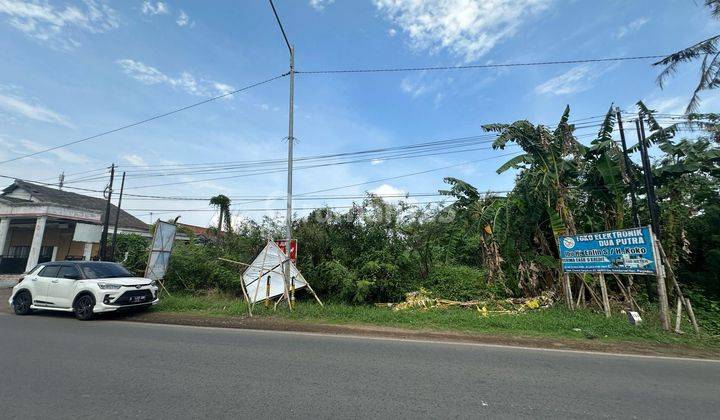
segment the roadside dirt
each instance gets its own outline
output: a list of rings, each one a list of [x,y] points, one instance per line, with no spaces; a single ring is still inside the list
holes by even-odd
[[[336,335],[346,335],[389,338],[491,344],[550,349],[559,349],[642,355],[687,357],[691,358],[720,359],[720,349],[703,349],[679,345],[657,344],[634,342],[612,342],[593,340],[556,339],[539,337],[462,333],[425,330],[411,330],[396,328],[362,325],[343,325],[307,322],[273,317],[222,317],[180,313],[147,312],[132,314],[113,314],[102,318],[138,322],[240,329],[307,332]],[[10,289],[0,289],[0,313],[12,313],[6,302],[9,297]]]

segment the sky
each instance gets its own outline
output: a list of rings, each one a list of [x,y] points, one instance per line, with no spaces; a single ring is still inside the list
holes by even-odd
[[[132,1],[74,0],[42,1],[0,0],[0,161],[97,134],[223,94],[288,72],[288,51],[267,1]],[[276,6],[295,51],[297,71],[515,63],[668,54],[718,33],[720,26],[700,4],[691,0],[425,0],[276,0]],[[698,76],[698,65],[686,65],[661,89],[654,81],[660,70],[644,61],[416,72],[295,75],[295,158],[410,145],[423,142],[483,135],[482,125],[527,119],[534,123],[555,124],[567,104],[571,106],[571,120],[603,115],[613,103],[630,113],[639,99],[660,112],[678,114],[684,110]],[[103,191],[108,179],[95,179],[113,162],[128,173],[125,191],[129,194],[206,198],[222,193],[234,199],[232,209],[235,219],[282,215],[287,178],[283,170],[251,176],[234,173],[166,175],[171,165],[287,158],[289,79],[284,77],[237,94],[79,144],[0,165],[0,175],[54,183],[63,171],[69,186]],[[377,159],[294,171],[294,192],[301,193],[333,188],[327,195],[362,195],[366,192],[391,195],[437,192],[444,187],[443,177],[459,177],[485,192],[511,189],[514,173],[496,174],[508,151],[480,150],[392,160]],[[145,221],[181,215],[182,222],[204,226],[215,222],[217,215],[205,201],[144,200],[127,196],[122,206]],[[353,199],[325,199],[295,200],[295,208],[349,205]],[[718,111],[720,98],[712,92],[703,95],[702,112]],[[273,200],[241,202],[248,197],[265,197]],[[422,204],[439,198],[409,198]],[[0,184],[10,184],[12,179],[0,178]],[[578,133],[591,134],[594,127]]]

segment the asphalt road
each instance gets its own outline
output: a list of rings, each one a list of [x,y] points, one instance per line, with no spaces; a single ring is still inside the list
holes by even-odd
[[[315,418],[471,418],[484,417],[717,418],[720,408],[720,366],[718,362],[565,352],[464,344],[438,343],[160,325],[107,320],[81,322],[63,314],[40,314],[24,317],[0,313],[0,417],[5,418],[250,418],[310,417]]]

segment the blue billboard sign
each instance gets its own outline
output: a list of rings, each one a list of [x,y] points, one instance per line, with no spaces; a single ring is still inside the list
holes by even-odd
[[[611,273],[624,274],[655,275],[657,270],[655,250],[652,233],[649,227],[636,228],[559,237],[559,249],[563,272],[572,273]]]

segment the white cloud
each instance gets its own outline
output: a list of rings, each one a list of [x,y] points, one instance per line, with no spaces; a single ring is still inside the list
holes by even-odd
[[[176,20],[176,24],[182,27],[189,25],[192,26],[191,21],[189,17],[185,11],[181,10]]]
[[[61,161],[70,163],[77,164],[87,163],[89,160],[86,156],[72,152],[66,149],[58,149],[47,152],[57,157]],[[24,148],[31,152],[37,152],[46,150],[49,146],[38,144],[29,140],[21,140],[20,143]]]
[[[321,11],[325,9],[325,7],[333,3],[334,3],[335,0],[310,0],[309,3],[311,7],[318,11]]]
[[[169,14],[169,8],[166,3],[161,1],[153,2],[147,0],[142,3],[141,10],[143,14],[148,15],[152,15]]]
[[[407,77],[402,79],[400,84],[400,88],[403,92],[408,94],[415,98],[421,96],[428,91],[428,87],[418,80],[414,80]]]
[[[539,94],[564,95],[572,94],[588,90],[594,87],[591,82],[618,65],[616,64],[605,66],[592,66],[588,64],[581,64],[556,77],[552,78],[541,84],[535,87],[535,92]]]
[[[627,34],[635,32],[642,28],[645,24],[649,22],[649,18],[645,17],[639,17],[631,22],[627,25],[621,27],[616,31],[615,36],[618,39],[620,39],[627,35]]]
[[[57,124],[69,127],[73,127],[66,117],[37,103],[30,103],[25,99],[15,96],[4,94],[0,92],[0,108],[11,114],[20,115],[33,120]]]
[[[8,16],[9,22],[13,27],[31,37],[44,42],[52,47],[62,49],[73,49],[81,44],[74,37],[81,32],[100,33],[109,31],[118,27],[119,23],[115,11],[102,1],[92,0],[83,0],[84,7],[73,5],[67,5],[63,8],[52,5],[46,1],[38,0],[31,1],[13,0],[0,0],[0,13]]]
[[[236,89],[234,87],[220,82],[203,79],[197,79],[191,74],[187,72],[183,72],[177,77],[171,77],[163,73],[157,69],[141,62],[130,59],[122,59],[117,61],[127,75],[147,85],[165,84],[182,90],[192,95],[207,97],[222,95],[227,94]]]
[[[373,159],[370,161],[371,165],[378,165],[384,163],[384,161],[383,159],[379,159],[375,158],[377,159]]]
[[[411,46],[416,49],[427,49],[431,51],[447,50],[466,61],[474,61],[489,51],[499,42],[514,35],[522,23],[527,19],[546,9],[553,0],[374,0],[375,7],[385,15],[386,19],[399,27],[409,36]]]
[[[146,167],[148,166],[145,160],[140,156],[133,154],[129,155],[122,156],[122,159],[134,166]]]
[[[396,36],[397,32],[397,30],[393,28],[391,28],[387,30],[387,33],[389,37],[393,37]]]
[[[406,202],[407,203],[415,203],[418,201],[414,198],[409,196],[409,194],[405,190],[393,186],[388,184],[383,184],[378,187],[367,191],[367,192],[379,197],[383,198],[384,201],[390,203]]]

